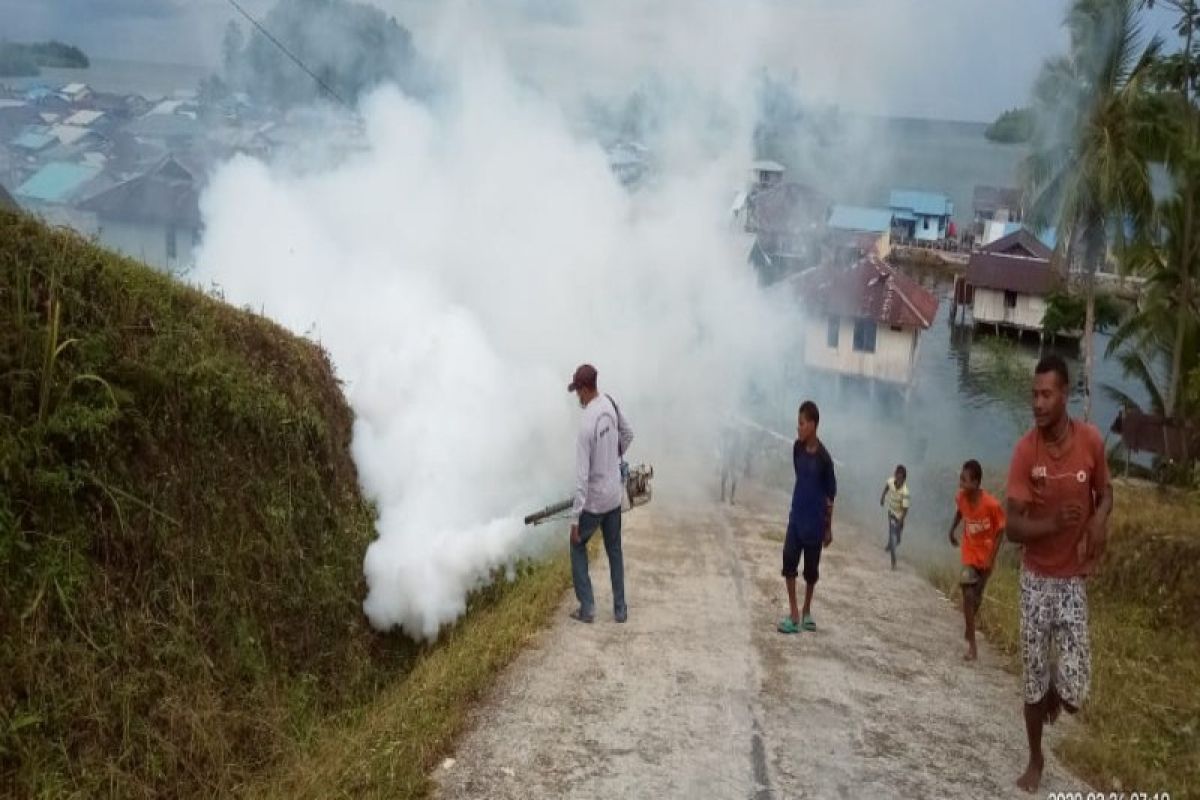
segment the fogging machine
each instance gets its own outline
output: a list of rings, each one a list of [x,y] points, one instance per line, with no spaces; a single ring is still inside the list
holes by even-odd
[[[622,472],[624,479],[626,496],[628,500],[630,509],[647,503],[652,499],[651,480],[654,474],[653,467],[644,464],[631,469],[622,462]],[[567,499],[546,507],[525,517],[524,521],[525,525],[537,525],[555,518],[569,511],[572,506],[572,499]]]

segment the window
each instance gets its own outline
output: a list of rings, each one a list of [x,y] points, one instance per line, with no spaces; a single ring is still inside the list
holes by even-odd
[[[827,322],[827,346],[836,350],[839,344],[840,322],[840,318],[834,316],[830,316]]]
[[[872,320],[860,319],[855,322],[853,349],[857,352],[874,353],[876,349],[876,342],[877,328],[876,323]]]
[[[1004,301],[1006,309],[1012,309],[1016,308],[1018,294],[1014,291],[1005,291]]]
[[[898,325],[890,325],[890,330],[894,332],[901,333],[904,331],[903,327]]]
[[[168,226],[166,234],[166,250],[167,258],[173,260],[177,258],[177,243],[176,230],[174,226]]]
[[[923,217],[923,227],[926,231],[930,230],[931,225],[931,221],[929,217]]]

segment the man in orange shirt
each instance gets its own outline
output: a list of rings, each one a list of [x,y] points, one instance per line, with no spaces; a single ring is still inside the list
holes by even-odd
[[[1021,632],[1024,673],[1024,714],[1030,754],[1027,767],[1016,784],[1029,793],[1037,791],[1045,764],[1041,746],[1043,725],[1054,723],[1061,708],[1073,714],[1086,698],[1090,683],[1090,656],[1085,579],[1103,553],[1113,499],[1102,436],[1093,425],[1071,419],[1067,413],[1069,381],[1066,364],[1058,356],[1047,356],[1036,365],[1031,403],[1037,426],[1019,440],[1014,450],[1007,485],[1007,538],[1024,546],[1020,580]]]
[[[977,657],[975,630],[976,616],[981,605],[983,592],[990,574],[1004,532],[1005,514],[998,501],[989,493],[981,489],[982,469],[978,461],[970,460],[964,463],[960,476],[960,490],[956,497],[957,510],[949,532],[950,543],[959,546],[955,533],[961,520],[964,534],[961,553],[963,567],[961,579],[965,625],[965,638],[969,646],[963,660],[974,661]]]

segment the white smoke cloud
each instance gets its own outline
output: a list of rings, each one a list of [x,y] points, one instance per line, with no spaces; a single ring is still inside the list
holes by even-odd
[[[545,543],[522,528],[521,515],[571,492],[576,405],[564,388],[575,365],[588,360],[599,368],[601,391],[612,391],[638,433],[630,456],[678,478],[689,469],[709,472],[689,456],[708,447],[712,421],[737,400],[749,374],[778,359],[786,319],[763,298],[728,219],[731,191],[744,179],[750,153],[751,98],[729,79],[691,107],[684,101],[667,135],[670,158],[655,185],[631,195],[611,175],[601,147],[574,132],[560,106],[513,78],[482,32],[458,15],[456,59],[442,65],[453,89],[432,110],[387,89],[375,94],[362,108],[369,148],[335,167],[298,172],[238,158],[216,174],[202,202],[206,231],[194,279],[219,284],[229,300],[259,308],[297,332],[313,331],[329,349],[356,415],[353,450],[364,492],[378,505],[377,538],[363,560],[369,591],[363,607],[374,626],[429,638],[464,612],[466,595],[515,559]],[[705,132],[690,128],[705,121],[715,124]]]

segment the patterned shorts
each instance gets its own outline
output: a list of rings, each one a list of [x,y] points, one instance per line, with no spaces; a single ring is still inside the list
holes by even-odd
[[[1087,696],[1090,684],[1090,650],[1088,634],[1088,610],[1085,583],[1083,577],[1063,578],[1046,577],[1022,570],[1020,578],[1021,634],[1024,671],[1024,701],[1028,704],[1037,703],[1044,697],[1052,684],[1063,701],[1075,708],[1079,708]]]

